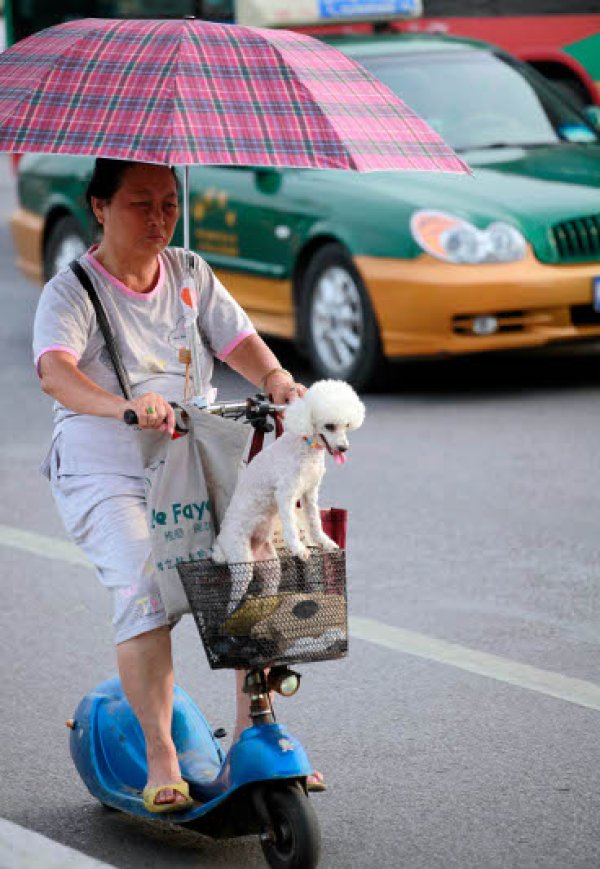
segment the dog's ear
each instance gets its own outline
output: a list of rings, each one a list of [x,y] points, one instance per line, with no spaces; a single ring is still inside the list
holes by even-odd
[[[313,427],[310,410],[309,402],[303,397],[299,397],[286,408],[284,419],[284,430],[292,434],[308,436],[312,433]]]
[[[350,430],[355,430],[361,427],[364,421],[366,411],[363,403],[353,391],[353,401],[349,403],[350,411],[348,417],[348,425]]]

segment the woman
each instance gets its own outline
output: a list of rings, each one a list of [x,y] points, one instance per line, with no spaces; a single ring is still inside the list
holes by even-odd
[[[178,353],[185,345],[185,330],[179,294],[186,266],[184,250],[168,248],[179,216],[177,179],[173,170],[165,166],[98,159],[88,190],[88,202],[102,230],[101,242],[79,258],[103,303],[132,384],[133,400],[124,399],[88,294],[69,268],[54,277],[44,288],[35,319],[33,352],[43,391],[56,399],[54,438],[45,468],[66,529],[95,565],[100,580],[112,591],[118,666],[124,691],[142,726],[147,746],[148,779],[143,798],[151,811],[176,811],[190,804],[187,784],[183,782],[171,733],[174,676],[172,667],[170,627],[155,581],[145,509],[140,437],[171,436],[176,422],[170,402],[183,398],[185,370]],[[284,403],[303,391],[256,333],[250,321],[200,257],[192,255],[198,293],[203,381],[199,392],[210,397],[214,355],[255,385],[268,391],[276,403]],[[237,733],[248,724],[248,704],[238,679]],[[127,408],[136,412],[141,431],[128,428],[122,421]]]

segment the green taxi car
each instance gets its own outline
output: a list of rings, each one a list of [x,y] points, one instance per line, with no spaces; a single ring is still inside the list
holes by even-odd
[[[377,75],[443,136],[473,168],[473,177],[421,172],[351,172],[285,169],[191,167],[191,237],[194,248],[205,257],[264,334],[294,340],[309,359],[317,375],[345,379],[359,388],[368,384],[382,358],[436,356],[534,346],[600,337],[600,137],[597,129],[538,74],[506,53],[482,42],[415,33],[329,39]],[[48,278],[93,242],[93,227],[83,199],[91,162],[86,158],[27,155],[20,162],[18,182],[19,208],[11,220],[21,268],[38,282]]]

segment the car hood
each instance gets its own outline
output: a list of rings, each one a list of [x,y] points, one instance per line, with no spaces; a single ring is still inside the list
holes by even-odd
[[[552,222],[600,211],[600,147],[577,152],[556,148],[529,150],[515,148],[471,153],[464,155],[473,170],[473,176],[462,176],[445,173],[372,173],[361,176],[361,181],[379,196],[407,201],[418,207],[446,208],[472,219],[512,217],[526,221],[535,215],[551,218]]]
[[[579,146],[566,144],[541,148],[504,148],[464,153],[464,157],[473,170],[472,176],[433,172],[323,173],[337,176],[330,196],[325,188],[328,183],[321,174],[320,199],[328,202],[336,214],[331,218],[347,221],[350,206],[353,201],[358,214],[376,216],[381,246],[374,237],[369,240],[370,249],[384,255],[384,247],[390,250],[384,239],[386,226],[392,231],[398,245],[398,227],[403,225],[417,208],[448,211],[483,228],[493,221],[507,221],[521,230],[543,261],[553,261],[554,255],[548,244],[548,228],[558,223],[600,213],[600,146]],[[419,249],[415,246],[411,253],[409,246],[402,252],[406,255],[416,255]],[[341,188],[345,189],[345,196],[340,196]]]

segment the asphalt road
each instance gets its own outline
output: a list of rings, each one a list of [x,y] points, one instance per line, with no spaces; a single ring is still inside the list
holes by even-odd
[[[503,356],[395,367],[377,393],[366,396],[368,420],[354,437],[347,465],[328,468],[322,502],[350,508],[349,571],[353,637],[348,660],[307,666],[299,695],[278,705],[280,718],[301,738],[316,766],[325,772],[330,790],[314,798],[322,829],[324,869],[596,869],[600,864],[600,745],[599,440],[600,364],[595,346],[576,351]],[[83,694],[115,671],[107,598],[89,569],[54,557],[47,540],[65,540],[46,482],[36,471],[51,433],[50,401],[41,394],[30,360],[30,332],[38,291],[17,273],[6,220],[14,201],[4,159],[0,173],[0,396],[4,422],[0,434],[0,566],[5,594],[0,610],[2,702],[0,708],[0,815],[117,867],[260,867],[263,859],[255,839],[216,842],[158,823],[147,823],[103,810],[87,792],[71,765],[65,723]],[[191,619],[175,631],[177,678],[215,726],[233,723],[232,674],[209,670]],[[244,395],[244,384],[220,371],[217,377],[224,395]],[[284,354],[285,365],[303,371],[298,358]],[[25,551],[19,531],[29,532],[32,551]]]

